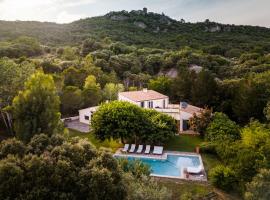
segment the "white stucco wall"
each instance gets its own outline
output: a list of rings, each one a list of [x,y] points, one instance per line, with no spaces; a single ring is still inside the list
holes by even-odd
[[[91,122],[92,114],[96,111],[98,107],[91,107],[89,108],[84,109],[80,110],[79,111],[79,121],[82,123],[86,124],[90,124]],[[88,116],[89,118],[89,120],[87,120],[86,121],[85,116]]]
[[[189,113],[182,111],[180,111],[180,116],[179,114],[180,118],[180,132],[184,131],[183,130],[183,120],[188,120],[193,117],[193,115]]]

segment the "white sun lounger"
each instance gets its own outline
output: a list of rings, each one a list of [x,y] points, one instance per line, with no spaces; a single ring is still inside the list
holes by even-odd
[[[135,149],[136,145],[134,144],[132,144],[130,149],[129,152],[132,153],[136,150]]]
[[[153,154],[162,155],[163,153],[163,147],[161,146],[154,146]]]
[[[138,149],[137,149],[136,153],[142,153],[143,147],[143,145],[139,145]]]
[[[125,144],[124,149],[123,147],[122,152],[128,152],[129,146],[129,144]]]
[[[201,165],[197,167],[187,167],[187,171],[188,173],[197,174],[201,173],[203,169]]]
[[[144,152],[145,154],[149,154],[150,152],[151,146],[150,145],[146,145],[146,148]]]

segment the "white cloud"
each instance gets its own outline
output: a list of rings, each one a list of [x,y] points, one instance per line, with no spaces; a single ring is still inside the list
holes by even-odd
[[[5,20],[27,20],[50,21],[65,23],[85,17],[89,17],[104,14],[110,11],[128,9],[126,10],[139,9],[147,6],[150,11],[159,12],[159,13],[164,12],[165,14],[177,19],[183,18],[191,22],[202,21],[208,18],[213,21],[224,23],[245,24],[268,26],[270,26],[270,11],[269,13],[270,4],[270,0],[189,0],[118,0],[41,0],[0,0],[0,19]]]
[[[68,22],[78,19],[84,16],[84,15],[72,13],[72,8],[78,6],[83,6],[94,3],[97,0],[23,0],[25,1],[19,0],[0,0],[0,19],[7,20],[30,20],[47,21]],[[63,17],[62,21],[59,17]]]
[[[57,15],[57,17],[56,22],[59,23],[67,23],[72,22],[79,19],[84,17],[85,18],[86,16],[74,14],[71,14],[65,11],[62,12]]]

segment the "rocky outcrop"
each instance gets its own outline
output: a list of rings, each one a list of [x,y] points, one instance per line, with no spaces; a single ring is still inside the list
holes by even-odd
[[[122,15],[114,15],[110,16],[111,21],[112,20],[119,21],[123,21],[129,19],[129,17]]]
[[[143,29],[147,28],[147,25],[143,22],[136,21],[135,23],[134,21],[134,25],[138,27]]]

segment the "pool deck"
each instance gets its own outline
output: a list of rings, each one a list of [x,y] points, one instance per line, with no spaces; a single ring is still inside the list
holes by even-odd
[[[164,176],[156,174],[151,174],[151,176],[160,178],[175,179],[179,179],[193,181],[207,182],[207,177],[206,173],[204,169],[203,162],[200,154],[189,152],[168,151],[164,151],[162,155],[157,155],[150,153],[151,154],[128,153],[124,153],[122,152],[122,148],[119,148],[114,155],[115,156],[124,157],[145,158],[161,160],[166,160],[169,153],[170,155],[189,156],[194,156],[199,157],[200,162],[203,168],[202,172],[197,174],[191,174],[187,172],[186,168],[181,169],[181,175],[180,177],[170,176]]]

